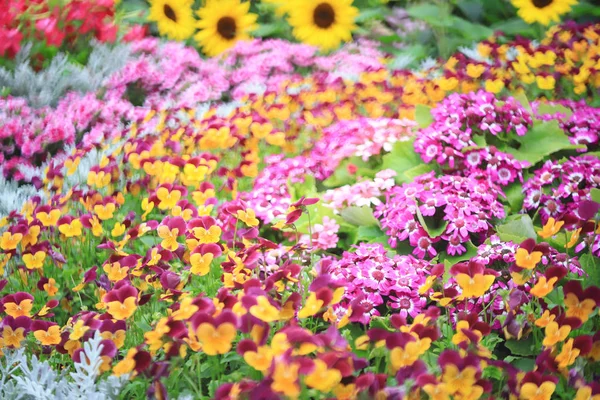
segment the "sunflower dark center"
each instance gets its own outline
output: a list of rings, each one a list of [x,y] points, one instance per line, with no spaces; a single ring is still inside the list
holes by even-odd
[[[553,3],[553,0],[533,0],[533,5],[538,8],[544,8],[548,6]]]
[[[234,39],[236,35],[236,28],[237,30],[236,22],[233,18],[229,17],[224,17],[218,20],[217,26],[217,30],[222,37],[228,40]]]
[[[313,16],[314,22],[319,28],[325,29],[330,27],[335,21],[335,12],[333,8],[330,4],[326,3],[320,3],[314,10]]]
[[[175,22],[177,22],[177,16],[175,12],[172,7],[171,7],[167,4],[165,4],[163,8],[164,15],[169,19]]]

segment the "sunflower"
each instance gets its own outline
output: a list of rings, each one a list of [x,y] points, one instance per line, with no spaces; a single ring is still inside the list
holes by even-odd
[[[194,26],[195,22],[192,11],[192,6],[193,0],[150,0],[150,12],[147,20],[156,22],[160,34],[174,40],[185,40],[189,38],[193,35],[195,28]]]
[[[512,4],[518,9],[517,13],[523,20],[529,24],[537,22],[544,25],[549,25],[552,21],[556,22],[560,22],[560,16],[570,11],[572,6],[577,3],[577,0],[511,0]]]
[[[352,0],[295,0],[294,7],[289,10],[289,22],[292,26],[294,35],[301,41],[305,43],[317,46],[325,50],[330,50],[336,48],[343,41],[347,41],[351,40],[351,32],[355,27],[354,22],[355,18],[358,14],[358,9],[352,6]]]
[[[200,19],[196,26],[201,30],[195,36],[196,41],[202,46],[205,53],[210,56],[214,56],[219,54],[233,46],[238,40],[246,40],[250,39],[249,32],[257,28],[256,22],[257,18],[256,14],[249,13],[250,2],[242,2],[239,0],[208,0],[206,5],[197,12]]]

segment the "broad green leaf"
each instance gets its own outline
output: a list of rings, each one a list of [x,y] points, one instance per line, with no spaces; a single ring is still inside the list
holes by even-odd
[[[431,107],[419,104],[415,108],[415,119],[418,124],[420,128],[426,128],[432,124],[434,120],[431,111]]]
[[[477,255],[477,247],[470,241],[464,244],[467,251],[460,255],[456,255],[452,256],[444,252],[440,254],[440,259],[445,265],[447,261],[451,265],[452,265],[471,259]]]
[[[407,10],[408,14],[412,17],[423,21],[434,27],[448,27],[452,26],[452,21],[447,9],[434,4],[422,3],[408,7]]]
[[[343,161],[342,161],[331,176],[322,182],[324,186],[332,188],[355,183],[357,175],[369,178],[374,177],[376,172],[370,169],[369,165],[359,157],[352,157]],[[348,167],[351,164],[358,168],[355,175],[349,174]]]
[[[381,19],[384,17],[385,9],[381,7],[377,8],[374,8],[361,10],[360,14],[356,17],[355,22],[360,23],[361,23],[374,19]]]
[[[590,193],[591,195],[591,199],[595,202],[600,203],[600,189],[596,188],[592,188]]]
[[[388,317],[387,318],[375,316],[371,319],[370,324],[370,328],[378,328],[390,331],[391,331],[395,330],[390,326]]]
[[[432,170],[431,166],[424,164],[419,154],[416,153],[414,149],[414,140],[409,141],[397,142],[394,146],[391,152],[383,156],[383,160],[382,169],[391,169],[397,172],[397,175],[395,179],[397,183],[405,183],[410,182],[416,177]]]
[[[535,354],[534,344],[533,337],[531,336],[526,339],[522,340],[518,340],[512,339],[508,340],[504,343],[507,348],[511,351],[512,355],[525,356],[530,356]]]
[[[411,182],[417,177],[424,174],[434,170],[433,166],[429,164],[421,164],[409,169],[404,172],[404,175],[406,179],[405,181],[407,182]]]
[[[592,286],[600,286],[600,258],[596,257],[590,253],[586,253],[579,257],[579,261],[581,265],[583,270],[588,274],[589,278],[584,280],[583,284],[585,287]]]
[[[473,134],[472,139],[479,147],[486,147],[487,145],[485,135],[474,135]]]
[[[568,118],[572,116],[573,112],[572,110],[560,104],[556,104],[540,103],[538,106],[538,112],[540,115],[549,114],[553,114],[560,113],[564,115]]]
[[[416,208],[417,218],[422,226],[431,238],[436,238],[442,235],[445,231],[449,223],[450,222],[445,220],[437,221],[432,217],[423,216],[420,211],[419,207]]]
[[[513,98],[519,102],[529,113],[532,113],[532,108],[530,103],[525,93],[523,92],[520,92],[512,94]]]
[[[553,291],[548,294],[545,298],[546,303],[550,305],[564,305],[564,294],[562,290],[557,288],[556,287]]]
[[[561,129],[557,121],[536,121],[533,127],[526,135],[515,138],[522,144],[517,150],[507,146],[504,150],[514,155],[517,159],[528,161],[533,165],[541,161],[546,157],[556,152],[564,150],[572,150],[586,148],[582,145],[575,145],[571,144],[568,137]]]
[[[500,239],[504,241],[512,241],[518,244],[527,239],[530,238],[536,239],[537,237],[531,218],[527,215],[520,215],[515,219],[502,225],[496,226],[496,231]]]
[[[261,24],[257,29],[253,31],[253,36],[258,37],[267,37],[272,36],[282,31],[282,27],[280,23],[269,23],[267,24]]]
[[[513,212],[517,212],[521,210],[524,198],[525,197],[522,191],[522,184],[518,181],[516,181],[507,186],[504,190],[505,195],[507,196],[507,200]]]
[[[534,28],[523,21],[521,18],[515,17],[515,18],[504,20],[494,24],[490,27],[495,31],[501,31],[508,35],[520,35],[530,37],[536,36],[536,32]]]
[[[512,365],[516,367],[520,370],[524,372],[528,372],[533,371],[533,370],[535,366],[535,360],[532,358],[525,358],[517,357],[511,363]]]
[[[459,0],[457,4],[458,8],[462,11],[462,13],[466,15],[470,21],[478,21],[482,18],[484,9],[480,1],[474,0]]]
[[[362,226],[358,227],[356,240],[357,242],[380,243],[387,243],[388,238],[382,230],[377,226],[372,225],[368,226]]]
[[[574,18],[581,17],[600,16],[600,8],[594,3],[590,4],[589,2],[580,2],[576,4],[572,8],[571,14]]]
[[[488,27],[480,24],[470,22],[464,19],[456,17],[453,17],[452,20],[453,23],[452,28],[457,33],[466,39],[474,41],[478,41],[483,40],[493,35],[494,31]]]
[[[486,379],[487,378],[492,378],[495,380],[500,381],[504,376],[504,372],[501,368],[493,366],[487,366],[482,372],[482,378]]]
[[[373,212],[371,208],[366,206],[358,207],[353,206],[342,210],[341,215],[344,220],[351,224],[358,226],[379,226],[379,221],[373,216]]]
[[[288,182],[291,197],[293,201],[297,201],[303,196],[308,197],[315,196],[317,192],[316,187],[316,181],[314,176],[306,174],[304,182],[300,183],[295,183],[291,184]]]

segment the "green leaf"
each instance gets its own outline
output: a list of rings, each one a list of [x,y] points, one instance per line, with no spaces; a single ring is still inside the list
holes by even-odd
[[[407,182],[411,182],[417,177],[424,174],[434,170],[433,166],[429,164],[421,164],[419,165],[409,169],[404,172],[405,180]]]
[[[531,336],[526,339],[522,340],[518,340],[512,339],[508,340],[504,343],[506,347],[510,350],[513,355],[524,356],[530,356],[535,354],[534,344],[533,337]]]
[[[559,104],[540,103],[538,106],[538,112],[540,115],[549,114],[553,114],[560,113],[564,115],[568,118],[572,116],[573,112],[571,109]]]
[[[371,178],[375,176],[375,171],[371,170],[368,164],[359,157],[352,157],[343,161],[342,161],[331,176],[322,182],[324,186],[331,188],[355,183],[357,175],[360,176]],[[351,175],[348,170],[349,164],[351,164],[358,168],[356,175]]]
[[[485,135],[474,135],[473,134],[472,139],[479,147],[486,147],[487,145]]]
[[[482,18],[484,10],[481,1],[473,0],[459,0],[457,5],[460,10],[469,20],[474,21],[478,21]]]
[[[499,238],[504,241],[512,241],[518,244],[529,238],[537,239],[537,235],[534,228],[533,223],[529,215],[520,215],[515,219],[505,224],[496,226],[496,230]]]
[[[555,289],[548,294],[545,298],[546,303],[549,305],[564,305],[564,295],[563,291],[555,288]]]
[[[596,188],[592,188],[590,193],[592,201],[597,202],[595,203],[600,203],[600,189]]]
[[[497,22],[499,23],[492,24],[491,29],[495,31],[501,31],[508,35],[520,35],[530,37],[536,36],[536,32],[534,28],[526,23],[520,18],[513,18]]]
[[[291,184],[288,182],[291,197],[293,201],[297,201],[303,196],[309,197],[316,195],[317,191],[316,186],[316,181],[314,176],[306,174],[304,182],[300,183],[295,183]]]
[[[449,223],[450,222],[446,220],[436,221],[433,217],[423,216],[420,211],[419,207],[416,207],[417,218],[424,229],[428,234],[432,238],[436,238],[442,235],[445,231]]]
[[[371,319],[370,324],[370,328],[378,328],[390,331],[391,331],[395,330],[389,325],[389,321],[388,318],[381,317],[377,316],[375,316]]]
[[[596,257],[590,253],[586,253],[579,257],[579,261],[581,265],[583,270],[588,274],[588,279],[584,280],[583,284],[585,287],[594,286],[600,286],[600,258]]]
[[[361,10],[360,14],[356,17],[355,22],[360,23],[361,23],[374,19],[383,19],[384,15],[385,9],[381,7],[377,8],[374,8]]]
[[[419,103],[415,108],[415,119],[418,124],[420,128],[426,128],[433,123],[434,119],[431,113],[431,107],[426,106]]]
[[[407,8],[408,14],[412,17],[423,21],[434,27],[449,27],[453,25],[447,8],[443,8],[437,5],[425,3],[414,5]]]
[[[391,169],[398,173],[395,179],[397,183],[404,183],[411,182],[416,177],[432,170],[431,166],[424,164],[419,154],[416,153],[414,149],[414,140],[397,142],[394,146],[391,152],[383,156],[383,160],[382,169]]]
[[[463,254],[459,255],[451,256],[444,252],[440,256],[440,260],[446,264],[447,261],[450,266],[470,259],[477,255],[477,247],[470,241],[465,244],[465,246],[467,251]]]
[[[480,24],[470,22],[461,18],[453,17],[452,21],[453,21],[452,29],[454,30],[463,37],[471,41],[478,41],[483,40],[493,35],[494,31],[488,27]]]
[[[584,2],[579,3],[574,5],[571,14],[573,18],[580,17],[600,16],[600,8],[596,5]]]
[[[357,207],[353,206],[342,210],[341,215],[344,220],[351,224],[358,226],[379,226],[379,221],[373,216],[373,212],[371,208],[367,206]]]
[[[517,159],[528,161],[533,165],[541,161],[546,157],[556,152],[564,150],[572,150],[585,148],[585,145],[572,145],[569,140],[568,136],[563,132],[559,126],[558,121],[535,121],[532,129],[523,136],[519,136],[514,138],[522,144],[518,150],[511,147],[506,147],[505,150],[514,155]]]
[[[516,181],[507,186],[504,190],[505,195],[507,196],[507,200],[513,212],[518,212],[522,209],[523,201],[525,196],[522,191],[522,185],[520,182]]]
[[[503,370],[498,367],[492,366],[487,366],[482,372],[482,378],[487,379],[487,378],[491,378],[497,381],[499,381],[503,378],[504,374]]]
[[[533,371],[533,370],[535,366],[535,360],[531,358],[515,358],[513,362],[511,362],[512,365],[516,367],[520,370],[524,372],[528,372]]]
[[[357,235],[356,242],[382,243],[387,243],[387,235],[377,226],[370,225],[372,226],[360,226],[357,230]]]
[[[258,28],[253,31],[253,35],[257,37],[267,37],[275,35],[283,30],[281,24],[276,22],[277,23],[274,23],[260,24]]]
[[[529,113],[532,113],[532,108],[530,103],[525,93],[524,92],[520,92],[518,93],[512,94],[513,98],[519,102]]]

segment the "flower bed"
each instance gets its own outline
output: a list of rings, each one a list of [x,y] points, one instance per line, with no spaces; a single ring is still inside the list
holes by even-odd
[[[20,183],[32,182],[38,191],[0,219],[0,398],[11,398],[21,394],[102,398],[408,398],[592,398],[600,393],[597,382],[600,357],[600,163],[597,151],[597,111],[593,104],[600,68],[589,67],[585,79],[566,71],[563,64],[589,64],[571,51],[582,37],[598,63],[600,25],[565,25],[570,40],[551,30],[542,45],[521,41],[512,61],[497,41],[480,42],[480,55],[495,60],[489,63],[458,54],[421,71],[393,71],[375,44],[352,44],[323,56],[315,48],[279,40],[239,43],[221,57],[205,60],[183,45],[142,38],[129,44],[133,58],[108,78],[97,93],[69,93],[54,107],[34,108],[18,97],[0,98],[0,154],[4,176]],[[531,93],[551,95],[550,83],[524,78],[536,70],[543,79],[556,76],[552,102]],[[507,91],[526,88],[531,101],[524,94]]]

